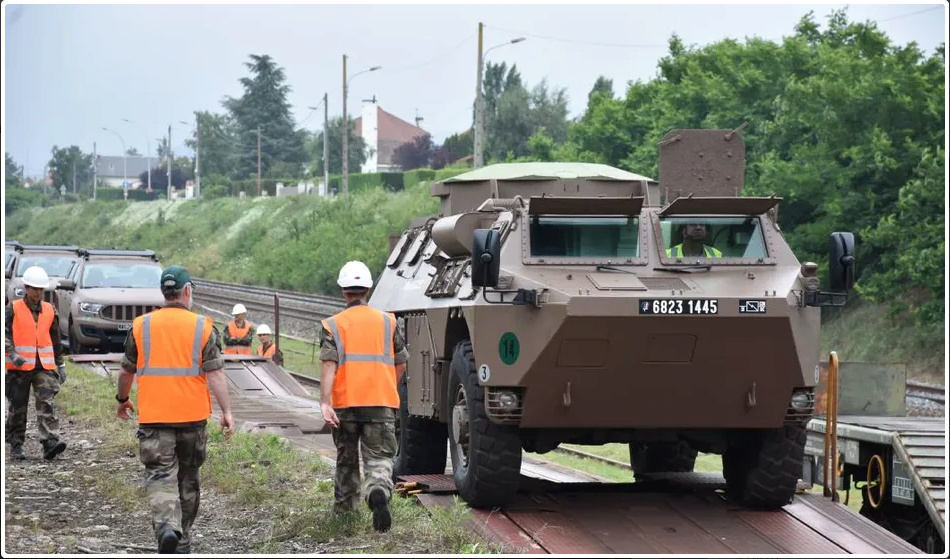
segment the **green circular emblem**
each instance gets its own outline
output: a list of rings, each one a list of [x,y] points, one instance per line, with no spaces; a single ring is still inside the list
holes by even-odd
[[[514,333],[510,332],[506,332],[501,336],[499,344],[499,354],[503,363],[507,365],[512,365],[517,361],[520,351],[520,345],[518,339]]]

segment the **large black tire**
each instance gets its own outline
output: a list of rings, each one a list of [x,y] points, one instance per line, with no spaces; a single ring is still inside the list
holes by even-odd
[[[685,441],[662,441],[664,442],[640,443],[630,443],[630,463],[637,478],[650,473],[669,472],[693,472],[698,452]]]
[[[455,484],[460,496],[471,506],[477,508],[492,508],[504,506],[515,496],[519,487],[522,455],[522,445],[517,429],[511,426],[500,425],[490,422],[485,412],[483,388],[478,385],[471,343],[466,340],[456,346],[450,368],[447,396],[452,412],[449,422],[449,439]]]
[[[69,351],[70,355],[77,355],[90,353],[90,349],[79,342],[78,331],[78,327],[76,327],[74,323],[70,318],[68,327],[69,337]]]
[[[748,508],[772,510],[781,508],[791,501],[797,488],[797,482],[802,477],[806,430],[801,426],[786,426],[782,428],[749,432],[722,455],[723,475],[727,483],[727,493],[730,499]]]
[[[400,398],[400,408],[397,414],[396,423],[398,450],[394,458],[393,477],[407,475],[440,474],[445,473],[447,453],[447,425],[436,420],[408,415],[408,391],[406,375],[404,373],[398,387]]]

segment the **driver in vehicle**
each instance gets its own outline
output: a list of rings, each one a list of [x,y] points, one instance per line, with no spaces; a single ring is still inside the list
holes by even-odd
[[[666,250],[666,256],[671,257],[695,256],[699,257],[718,258],[722,257],[722,253],[714,247],[703,244],[707,234],[707,228],[706,223],[696,222],[686,224],[680,227],[682,238],[682,242]]]

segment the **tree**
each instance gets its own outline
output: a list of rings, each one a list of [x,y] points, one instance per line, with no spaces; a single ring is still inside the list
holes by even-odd
[[[400,145],[394,150],[393,157],[393,162],[397,164],[403,171],[407,171],[418,168],[426,167],[429,163],[434,150],[431,134],[424,134],[415,137],[411,140]]]
[[[546,135],[556,142],[564,142],[567,138],[568,134],[566,89],[562,88],[550,91],[544,79],[529,92],[521,85],[519,77],[519,83],[513,85],[504,92],[498,100],[495,112],[490,121],[487,140],[486,153],[491,160],[506,160],[510,156],[516,158],[529,155],[528,139],[543,128]]]
[[[613,89],[613,80],[607,78],[603,76],[599,76],[588,95],[588,106],[594,105],[601,98],[613,98],[614,94]]]
[[[131,147],[126,150],[126,151],[125,155],[130,156],[140,156],[140,154],[136,148],[135,147]]]
[[[64,185],[67,191],[78,193],[85,193],[91,195],[93,174],[92,165],[92,154],[83,153],[78,146],[73,145],[66,148],[60,148],[54,145],[51,151],[52,156],[48,164],[49,172],[52,178],[53,188],[58,190]]]
[[[342,173],[342,136],[343,130],[342,117],[337,117],[328,123],[329,140],[327,148],[329,172],[335,174]],[[355,119],[348,118],[349,122],[348,133],[348,170],[356,173],[367,160],[367,148],[364,138],[355,134]],[[317,177],[323,177],[323,132],[321,131],[310,144],[312,150],[310,154],[311,160],[315,163],[312,167]]]
[[[466,156],[473,155],[474,146],[473,145],[474,134],[473,129],[469,129],[460,134],[455,134],[446,138],[442,146],[446,152],[449,163],[456,161]]]
[[[260,140],[260,161],[262,174],[266,174],[272,165],[280,161],[301,166],[306,159],[304,144],[305,134],[295,129],[287,96],[291,90],[290,86],[285,84],[286,78],[284,70],[268,55],[251,54],[245,65],[251,75],[240,80],[245,92],[240,98],[227,97],[222,103],[235,121],[237,138],[235,168],[237,178],[256,176],[258,164],[258,140]]]
[[[200,169],[202,178],[213,175],[230,176],[233,172],[236,154],[237,138],[235,131],[235,124],[229,115],[213,113],[209,111],[197,111],[195,115],[198,127],[192,132],[192,136],[186,140],[185,145],[194,150],[199,148],[195,133],[200,136]],[[256,152],[256,137],[254,148]]]
[[[10,152],[5,152],[5,161],[4,168],[5,180],[9,185],[11,180],[15,180],[17,187],[22,180],[22,171],[20,167],[9,153]]]
[[[168,175],[167,166],[163,165],[155,166],[151,171],[151,181],[152,189],[156,191],[165,191],[167,194],[168,182]],[[177,189],[183,189],[188,179],[181,168],[173,166],[171,173],[171,182],[173,187]],[[143,172],[139,177],[140,182],[147,185],[147,173]]]

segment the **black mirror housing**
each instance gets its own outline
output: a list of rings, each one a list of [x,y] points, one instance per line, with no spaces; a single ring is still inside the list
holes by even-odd
[[[472,255],[472,287],[496,287],[498,283],[500,270],[500,233],[493,229],[476,229],[473,234]]]
[[[829,283],[832,291],[844,292],[852,288],[855,281],[854,235],[850,232],[833,232],[830,239],[829,270]]]

